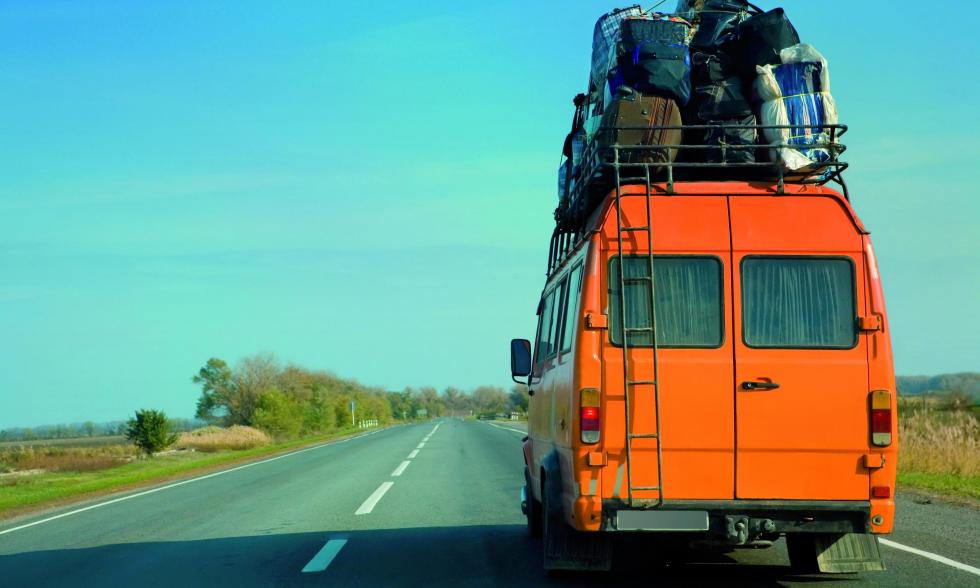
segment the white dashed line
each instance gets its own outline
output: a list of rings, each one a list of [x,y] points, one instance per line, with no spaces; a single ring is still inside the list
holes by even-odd
[[[411,461],[403,461],[391,474],[392,477],[397,477],[402,475],[406,468],[410,465]]]
[[[980,576],[980,568],[967,565],[936,554],[911,547],[883,538],[879,538],[879,543],[886,546],[921,556],[957,569],[976,575]]]
[[[306,565],[301,571],[303,573],[316,573],[324,571],[331,563],[348,541],[345,539],[334,539],[327,542],[324,546]]]
[[[416,449],[419,449],[424,448],[424,447],[426,443],[424,441],[420,443],[419,444]]]
[[[394,484],[394,482],[386,481],[381,484],[376,491],[369,496],[356,511],[354,515],[362,515],[371,513],[374,508],[385,494]]]
[[[408,455],[408,459],[413,459],[418,455],[419,451],[417,448],[416,450],[414,450]]]

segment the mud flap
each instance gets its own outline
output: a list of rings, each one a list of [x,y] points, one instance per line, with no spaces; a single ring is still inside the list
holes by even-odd
[[[612,551],[610,538],[606,532],[580,532],[568,526],[560,516],[546,515],[544,534],[544,569],[549,570],[610,571],[612,561]]]
[[[870,571],[883,571],[885,568],[881,558],[877,536],[872,534],[847,533],[842,535],[830,534],[826,535],[822,534],[815,537],[814,545],[816,552],[817,565],[820,572],[827,573],[850,573]]]

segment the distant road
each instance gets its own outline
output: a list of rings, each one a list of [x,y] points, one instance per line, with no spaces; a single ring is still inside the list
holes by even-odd
[[[523,483],[519,425],[446,419],[440,423],[402,426],[181,482],[0,524],[0,586],[271,586],[288,585],[349,586],[591,586],[690,585],[800,586],[812,584],[816,578],[791,576],[782,542],[771,549],[702,557],[700,562],[665,564],[647,552],[629,560],[641,565],[620,565],[609,575],[548,577],[541,572],[540,543],[527,537],[518,503],[519,486]],[[920,504],[900,498],[897,532],[889,538],[897,544],[928,552],[922,555],[883,545],[888,572],[818,579],[820,586],[980,586],[980,576],[952,564],[980,567],[980,511],[942,504]],[[937,561],[929,556],[946,557],[953,563]]]

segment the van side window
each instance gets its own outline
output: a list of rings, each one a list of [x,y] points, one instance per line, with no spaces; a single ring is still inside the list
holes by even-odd
[[[581,291],[582,265],[578,264],[573,270],[570,275],[568,283],[568,294],[566,298],[564,329],[561,347],[562,353],[571,349],[573,335],[577,327],[578,311],[580,304]]]
[[[691,347],[716,348],[722,345],[724,334],[723,322],[722,265],[718,258],[693,256],[654,256],[654,271],[656,297],[657,347]],[[625,280],[626,328],[650,328],[650,283],[643,281],[629,283],[630,279],[649,277],[649,259],[645,256],[624,256]],[[622,311],[620,307],[620,258],[614,257],[610,262],[608,276],[610,317],[609,324],[610,337],[613,344],[622,346]],[[652,346],[650,332],[638,332],[629,334],[629,346]]]
[[[555,289],[555,302],[552,310],[551,327],[547,357],[554,356],[558,350],[561,333],[562,310],[567,296],[567,280],[563,280]]]
[[[741,269],[742,275],[743,337],[745,344],[751,347],[789,348],[852,348],[857,343],[854,266],[851,259],[803,257],[767,257],[745,257]]]
[[[554,289],[547,294],[543,300],[540,315],[538,337],[535,354],[535,363],[540,364],[549,356],[550,336],[552,329],[552,317],[555,304],[554,302],[557,289]]]

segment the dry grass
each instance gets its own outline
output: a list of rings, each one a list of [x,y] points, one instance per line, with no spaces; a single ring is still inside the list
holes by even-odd
[[[905,404],[899,414],[900,438],[899,466],[902,471],[961,476],[980,476],[980,422],[972,412],[963,410],[939,410],[925,402],[919,404]]]
[[[100,447],[12,447],[0,451],[0,471],[42,470],[52,472],[90,472],[103,470],[124,464],[136,453],[133,447],[126,445],[112,445]]]
[[[272,441],[268,435],[260,430],[251,427],[235,425],[228,428],[212,427],[207,427],[189,432],[181,433],[176,445],[177,449],[192,449],[203,452],[213,452],[225,450],[243,450],[268,445]]]

